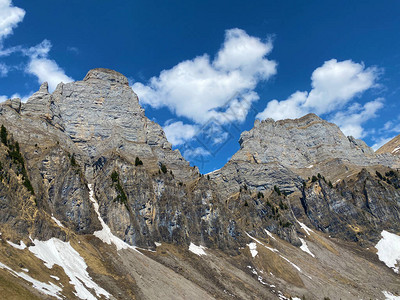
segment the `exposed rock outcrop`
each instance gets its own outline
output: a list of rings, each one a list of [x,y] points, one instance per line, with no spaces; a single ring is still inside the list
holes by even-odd
[[[396,169],[400,167],[400,159],[395,150],[399,142],[395,139],[376,153],[362,141],[344,136],[338,127],[312,114],[293,120],[255,122],[254,128],[240,136],[240,149],[223,168],[204,176],[188,163],[177,150],[173,150],[161,127],[147,118],[125,76],[109,69],[93,69],[80,81],[60,85],[50,94],[46,83],[23,104],[20,99],[12,99],[0,104],[0,144],[0,249],[0,277],[8,278],[5,273],[28,279],[4,265],[26,269],[23,264],[32,264],[32,275],[45,274],[41,280],[48,283],[48,269],[62,277],[63,294],[68,298],[77,295],[60,267],[45,269],[18,241],[33,245],[34,239],[47,240],[53,237],[71,243],[86,260],[93,278],[100,281],[117,298],[147,299],[165,294],[175,295],[174,283],[180,287],[176,291],[180,298],[196,295],[206,298],[270,299],[304,295],[312,299],[327,295],[350,299],[382,296],[383,292],[370,285],[379,278],[385,289],[399,293],[399,280],[393,272],[378,260],[374,252],[368,249],[379,241],[384,230],[400,234],[400,176]],[[116,248],[100,238],[105,228],[123,248]],[[133,246],[140,247],[148,257],[141,256]],[[159,287],[153,281],[154,277],[163,282]],[[25,252],[22,257],[10,246]],[[171,285],[165,278],[176,280]]]
[[[400,159],[389,154],[377,154],[361,140],[345,136],[336,125],[323,120],[314,114],[309,114],[300,119],[275,121],[268,119],[261,122],[257,120],[251,130],[242,133],[239,141],[240,149],[223,168],[210,174],[213,178],[223,186],[228,195],[238,190],[240,185],[244,183],[259,190],[267,189],[277,185],[284,191],[292,192],[298,189],[304,179],[318,173],[325,174],[332,180],[336,180],[351,169],[358,169],[366,166],[381,165],[393,168],[400,168]]]

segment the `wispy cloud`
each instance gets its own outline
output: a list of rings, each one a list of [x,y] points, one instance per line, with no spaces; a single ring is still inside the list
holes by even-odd
[[[75,54],[79,54],[79,49],[77,47],[69,46],[68,48],[67,46],[67,51],[68,51]]]
[[[197,147],[195,148],[190,148],[185,150],[183,154],[184,157],[189,160],[198,159],[201,157],[204,158],[208,157],[212,154],[210,152],[202,147]]]
[[[9,67],[5,64],[4,63],[0,63],[0,77],[4,77],[7,76],[7,75],[9,71]]]
[[[363,105],[358,104],[360,103],[355,103],[346,110],[337,112],[330,121],[331,121],[339,126],[345,135],[350,136],[357,138],[361,138],[365,137],[367,133],[365,131],[362,125],[366,123],[369,120],[377,116],[377,111],[381,109],[384,105],[384,98],[378,98],[373,101],[368,102]]]

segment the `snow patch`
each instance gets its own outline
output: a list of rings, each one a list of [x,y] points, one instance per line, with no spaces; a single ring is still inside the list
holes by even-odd
[[[301,222],[296,219],[296,220],[301,227],[306,233],[308,235],[309,235],[311,234],[309,233],[314,231],[312,230],[305,225],[305,224]]]
[[[382,291],[382,292],[386,298],[386,300],[400,300],[400,296],[393,295],[392,293],[386,291]]]
[[[17,272],[13,270],[4,264],[3,265],[0,261],[0,268],[8,270],[10,273],[17,277],[19,277],[31,283],[33,288],[34,288],[43,293],[47,295],[52,296],[58,299],[62,299],[60,293],[62,289],[56,285],[50,282],[49,283],[49,284],[41,282],[22,272]]]
[[[11,246],[20,250],[22,250],[26,248],[27,247],[21,239],[19,246],[18,244],[15,244],[10,241],[7,241],[7,243],[11,245]]]
[[[309,254],[313,257],[315,257],[315,256],[309,249],[307,245],[305,240],[301,238],[299,238],[302,243],[302,246],[300,246],[300,249],[305,252]]]
[[[137,248],[128,244],[119,238],[112,234],[111,230],[101,217],[100,213],[99,212],[99,206],[95,198],[94,193],[92,186],[92,184],[88,184],[89,192],[89,196],[90,200],[93,204],[96,213],[101,224],[103,229],[99,231],[94,232],[94,235],[104,242],[110,245],[113,244],[115,245],[118,251],[122,249],[131,249],[141,254],[143,254],[136,249]]]
[[[204,250],[205,249],[206,249],[205,247],[201,245],[199,246],[196,245],[191,242],[189,246],[189,251],[193,252],[195,254],[200,256],[205,255],[207,255]]]
[[[263,246],[267,249],[273,252],[280,252],[277,249],[269,247],[270,246],[267,246],[257,239],[253,237],[246,232],[245,232],[248,237],[249,237],[259,244]]]
[[[310,165],[305,168],[309,168],[309,169],[313,167],[313,165]]]
[[[53,216],[50,218],[60,227],[64,228],[63,224]]]
[[[24,272],[28,273],[29,271],[29,269],[25,268],[21,268]]]
[[[400,146],[398,146],[390,153],[395,153],[399,151],[400,150]]]
[[[249,247],[250,251],[251,254],[253,258],[258,254],[258,251],[256,250],[257,246],[257,244],[253,242],[247,245]]]
[[[378,251],[377,254],[380,260],[385,263],[388,267],[393,269],[395,273],[399,274],[400,262],[400,236],[397,235],[384,230],[381,233],[382,239],[377,243],[375,247]]]
[[[158,242],[155,242],[156,247],[160,247],[162,244]]]
[[[43,241],[35,240],[33,241],[35,245],[28,248],[34,255],[43,261],[46,266],[50,269],[56,264],[63,268],[65,273],[70,279],[70,283],[75,286],[75,290],[74,294],[81,299],[95,300],[97,298],[87,289],[93,289],[98,297],[102,295],[107,298],[111,297],[109,293],[94,282],[86,270],[87,266],[84,260],[76,250],[71,246],[69,242],[64,242],[56,238],[51,238],[49,241]]]
[[[285,297],[281,291],[278,291],[278,296],[280,300],[291,300],[289,298]]]
[[[279,250],[267,246],[260,241],[250,235],[246,232],[245,233],[245,234],[259,244],[263,246],[269,250],[273,252],[277,252],[280,257],[285,260],[289,263],[301,273],[304,274],[300,268],[298,266],[293,263],[288,259],[279,253],[279,251]],[[310,276],[306,275],[309,279],[313,279]]]
[[[276,239],[272,234],[272,233],[265,229],[264,230],[267,234],[268,236],[274,240],[276,240]]]
[[[280,256],[280,257],[287,261],[289,263],[300,272],[302,273],[302,270],[299,268],[301,267],[299,267],[293,263],[288,259],[285,257],[281,255]]]
[[[247,266],[250,270],[251,268],[252,273],[257,276],[257,279],[261,284],[266,285],[270,285],[266,282],[264,282],[263,277],[259,275],[258,274],[257,270],[251,267],[252,266]],[[263,273],[262,271],[259,272]],[[272,285],[269,286],[272,287]]]
[[[60,280],[60,278],[56,276],[52,275],[50,275],[50,277],[58,281]]]

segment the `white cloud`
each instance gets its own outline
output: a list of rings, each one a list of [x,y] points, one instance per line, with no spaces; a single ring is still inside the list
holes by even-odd
[[[11,0],[0,0],[0,48],[2,48],[2,43],[3,39],[12,33],[14,28],[16,27],[18,23],[22,21],[25,15],[25,11],[18,7],[13,6]]]
[[[80,51],[79,50],[77,47],[69,46],[67,47],[67,51],[68,51],[77,55],[77,53],[78,55]]]
[[[221,118],[221,122],[243,121],[247,115],[251,102],[259,100],[259,96],[253,91],[260,80],[266,80],[276,73],[276,62],[266,58],[272,49],[272,44],[271,40],[263,41],[258,38],[250,36],[244,31],[239,29],[226,30],[225,40],[215,59],[211,61],[207,54],[182,62],[168,70],[163,70],[158,77],[152,77],[147,85],[138,82],[133,85],[133,89],[139,96],[141,104],[149,105],[155,108],[167,107],[178,116],[183,116],[199,124],[203,124],[213,117]],[[232,112],[239,107],[239,111]]]
[[[0,63],[0,77],[4,77],[7,76],[8,72],[9,72],[9,68],[6,64]]]
[[[11,99],[15,98],[19,98],[22,100],[20,101],[25,103],[34,93],[32,90],[31,92],[27,94],[24,96],[22,96],[18,93],[13,94],[10,98]]]
[[[174,146],[180,145],[193,138],[198,130],[198,126],[193,125],[185,124],[184,125],[182,121],[178,121],[176,122],[170,123],[164,126],[163,128],[169,142],[171,142]]]
[[[389,132],[400,133],[400,126],[399,122],[400,120],[400,116],[396,118],[396,120],[389,121],[384,124],[383,130],[380,130],[384,132]]]
[[[270,101],[264,111],[257,114],[256,118],[264,120],[264,119],[271,118],[275,120],[283,119],[288,118],[297,118],[309,112],[304,106],[304,104],[307,98],[308,94],[307,92],[302,92],[298,91],[293,94],[286,100],[281,101],[275,100]]]
[[[37,58],[30,61],[26,70],[27,72],[37,76],[39,83],[48,82],[50,92],[52,92],[60,82],[67,83],[73,81],[73,79],[65,74],[64,70],[59,67],[55,61],[45,58]]]
[[[394,138],[396,136],[392,136],[387,138],[381,137],[377,139],[375,144],[370,147],[375,151],[377,150],[385,144]]]
[[[264,111],[258,114],[257,118],[262,119],[271,118],[276,119],[295,118],[300,117],[305,114],[311,112],[321,115],[343,108],[347,104],[355,97],[374,86],[378,76],[378,71],[375,67],[367,68],[362,64],[348,60],[339,62],[335,59],[331,59],[315,70],[311,77],[311,84],[312,88],[310,92],[297,92],[293,94],[286,100],[281,101],[275,100],[270,101]]]
[[[0,95],[0,102],[3,102],[9,99],[8,97],[4,95]]]
[[[46,39],[40,43],[35,46],[31,47],[27,49],[22,49],[22,51],[25,55],[30,57],[32,59],[44,57],[47,57],[49,52],[51,49],[52,45],[50,41]]]
[[[24,53],[30,57],[30,60],[25,70],[27,73],[32,74],[36,76],[39,84],[40,84],[46,81],[48,82],[50,92],[52,92],[60,82],[67,83],[73,81],[73,79],[65,74],[65,71],[61,68],[58,65],[55,61],[48,58],[48,54],[51,48],[51,44],[49,40],[45,40],[39,44],[24,51]]]
[[[196,148],[190,148],[185,150],[183,154],[184,158],[188,160],[198,159],[199,160],[203,160],[204,157],[207,157],[211,155],[211,153],[203,148],[202,147],[198,147]]]
[[[367,121],[377,116],[376,112],[383,107],[383,98],[378,98],[373,101],[368,102],[362,106],[360,104],[356,103],[349,107],[348,110],[344,111],[337,112],[334,116],[331,121],[339,126],[345,135],[350,136],[357,138],[363,138],[366,134],[366,133],[361,125]]]
[[[312,75],[312,89],[305,103],[305,107],[309,107],[314,110],[318,114],[323,114],[344,106],[350,100],[359,94],[372,87],[374,84],[378,74],[378,70],[374,67],[366,69],[363,64],[355,63],[349,60],[339,62],[335,59],[331,59],[315,70]]]

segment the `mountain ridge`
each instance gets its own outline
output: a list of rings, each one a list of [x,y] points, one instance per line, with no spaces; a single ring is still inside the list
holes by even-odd
[[[199,295],[203,299],[273,299],[338,297],[348,299],[372,297],[384,300],[384,291],[399,295],[400,280],[395,272],[381,262],[373,249],[383,238],[384,232],[400,233],[400,177],[396,169],[400,157],[389,154],[376,154],[363,142],[343,135],[338,127],[312,114],[293,120],[255,122],[254,128],[241,134],[240,149],[223,168],[205,176],[189,164],[167,140],[161,127],[147,118],[125,76],[113,70],[98,68],[89,71],[83,80],[66,84],[60,83],[51,95],[46,83],[25,103],[13,98],[0,105],[0,123],[4,126],[0,148],[0,238],[0,289],[12,293],[1,282],[10,282],[10,273],[19,277],[14,286],[20,296],[27,292],[40,298],[51,297],[83,298],[70,276],[79,276],[65,269],[67,265],[60,257],[61,268],[45,268],[42,262],[50,258],[44,253],[37,258],[31,247],[46,247],[51,239],[70,243],[87,264],[89,277],[103,286],[112,299],[155,299],[164,293],[169,298],[184,299],[189,295]],[[58,292],[42,289],[40,294],[21,268],[34,270],[29,274],[38,280],[55,284]],[[101,297],[87,282],[85,295]],[[165,281],[160,274],[172,278],[172,282]],[[374,281],[379,281],[381,290],[375,288]],[[53,277],[62,278],[62,286]],[[356,270],[348,265],[359,265]]]

